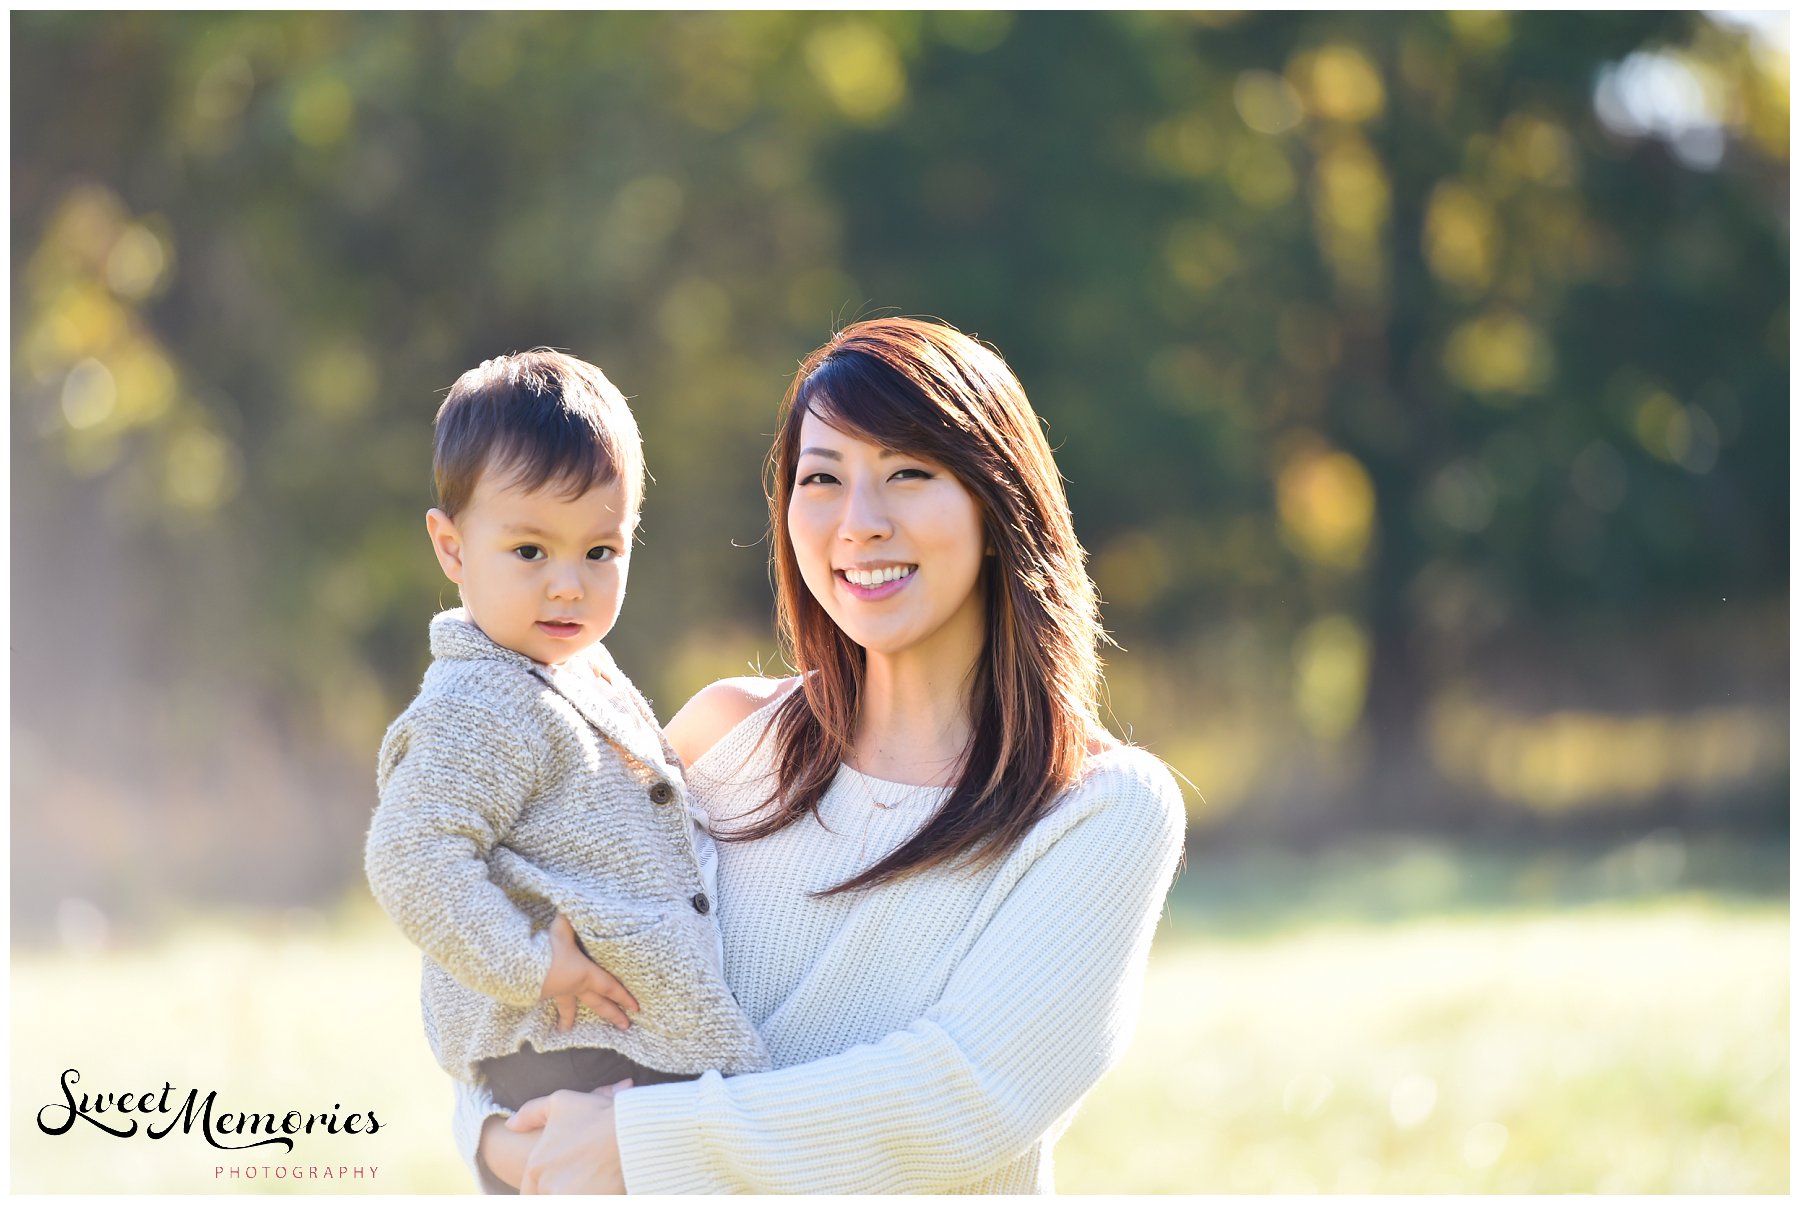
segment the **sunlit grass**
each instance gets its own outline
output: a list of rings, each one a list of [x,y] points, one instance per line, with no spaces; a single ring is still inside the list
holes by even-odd
[[[1057,1149],[1057,1180],[1063,1192],[1376,1191],[1548,1192],[1785,1191],[1788,1165],[1787,916],[1779,902],[1726,911],[1695,899],[1558,914],[1323,925],[1227,940],[1166,928],[1153,958],[1142,1021],[1127,1060],[1101,1084]],[[381,918],[359,911],[346,916],[195,920],[154,946],[99,954],[17,952],[13,959],[12,1186],[15,1191],[468,1191],[468,1181],[448,1137],[449,1082],[435,1069],[419,1029],[415,954]],[[225,1154],[178,1132],[161,1141],[111,1138],[87,1126],[53,1139],[33,1125],[39,1107],[59,1100],[58,1075],[77,1066],[89,1091],[218,1089],[221,1110],[375,1111],[383,1125],[376,1136],[299,1137],[294,1155]],[[215,1166],[378,1166],[374,1181],[215,1180]]]
[[[1784,909],[1724,912],[1691,902],[1548,917],[1431,920],[1381,927],[1316,928],[1285,936],[1239,941],[1192,941],[1161,949],[1152,969],[1143,1019],[1128,1058],[1098,1087],[1058,1149],[1058,1186],[1064,1192],[1783,1192],[1788,1183],[1788,929]]]

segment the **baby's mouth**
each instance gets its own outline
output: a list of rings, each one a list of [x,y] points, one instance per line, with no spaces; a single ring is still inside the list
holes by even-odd
[[[541,630],[554,637],[563,638],[569,638],[579,634],[583,625],[577,621],[569,620],[549,620],[537,622],[536,626]]]

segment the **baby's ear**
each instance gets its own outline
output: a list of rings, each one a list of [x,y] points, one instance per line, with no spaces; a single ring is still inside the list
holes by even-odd
[[[447,578],[455,584],[461,585],[463,572],[463,546],[461,537],[452,519],[444,511],[432,507],[426,514],[427,531],[440,566]]]

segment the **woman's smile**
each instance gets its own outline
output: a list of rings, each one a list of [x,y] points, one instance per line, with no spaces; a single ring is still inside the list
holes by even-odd
[[[842,586],[852,597],[865,601],[875,601],[890,597],[902,590],[915,578],[919,566],[910,564],[887,564],[871,567],[852,567],[834,570],[834,575]]]

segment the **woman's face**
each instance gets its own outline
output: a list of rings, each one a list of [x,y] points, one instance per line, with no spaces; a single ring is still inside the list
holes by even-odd
[[[890,449],[833,428],[809,412],[802,419],[794,488],[787,509],[788,535],[806,586],[841,630],[872,655],[910,654],[941,660],[958,673],[981,651],[984,617],[978,583],[985,552],[980,505],[962,484],[938,463]]]

